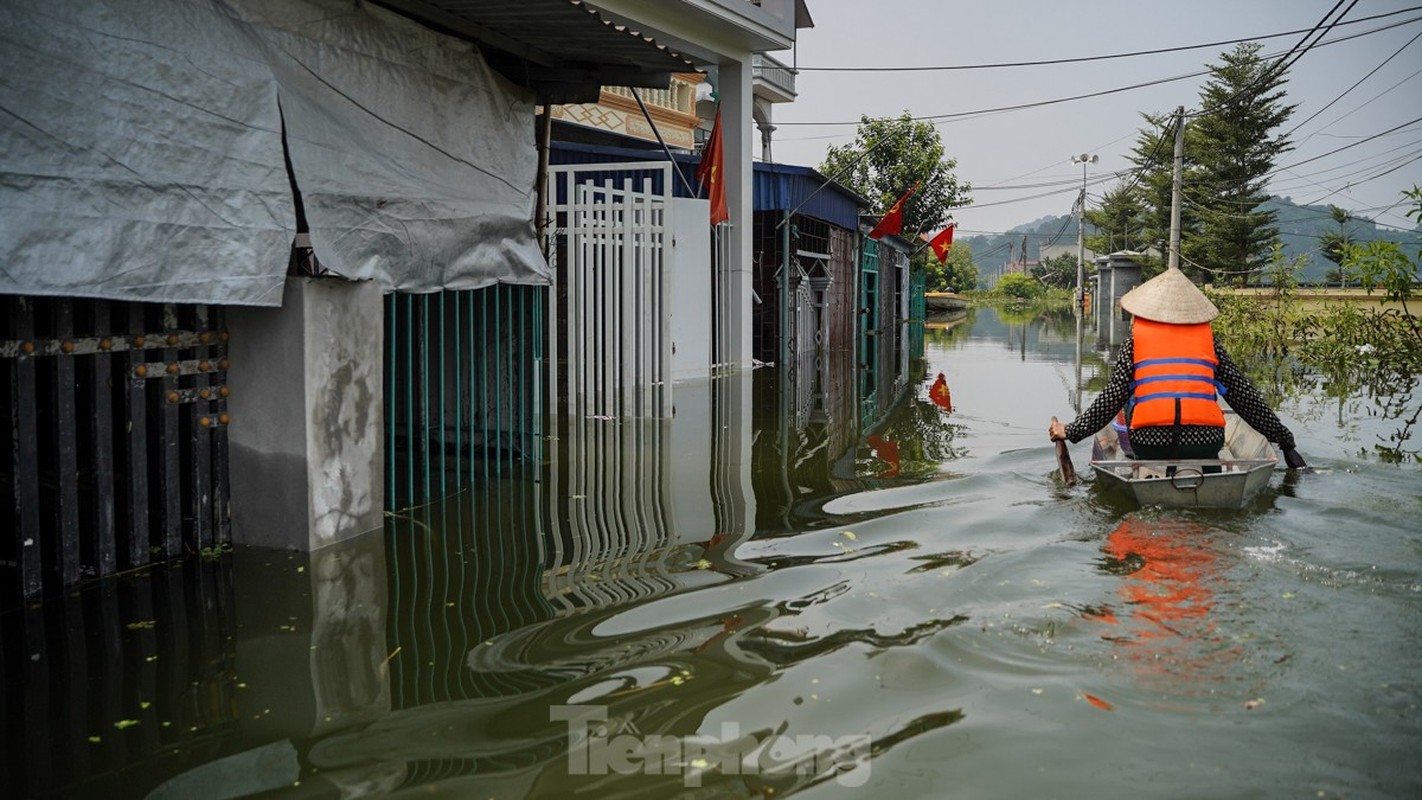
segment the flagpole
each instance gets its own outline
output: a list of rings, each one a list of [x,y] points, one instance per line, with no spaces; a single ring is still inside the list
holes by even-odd
[[[636,88],[630,87],[629,88],[645,119],[648,123],[658,143],[662,148],[668,159],[671,163],[677,175],[692,197],[699,197],[699,190],[692,187],[682,172],[679,164],[673,156],[669,148],[666,144],[647,108],[640,96]]]

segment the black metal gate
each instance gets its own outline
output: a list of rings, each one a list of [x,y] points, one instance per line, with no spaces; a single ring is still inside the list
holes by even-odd
[[[197,551],[212,551],[230,543],[226,401],[227,337],[221,307],[0,295],[0,416],[11,455],[0,466],[0,590],[6,600],[57,590],[82,580]]]

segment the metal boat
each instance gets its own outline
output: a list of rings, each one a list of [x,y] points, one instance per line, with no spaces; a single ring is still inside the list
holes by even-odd
[[[1137,460],[1092,461],[1091,466],[1099,481],[1104,481],[1106,487],[1127,492],[1141,506],[1228,508],[1241,508],[1251,497],[1268,484],[1277,460],[1220,460]]]
[[[1118,428],[1110,425],[1096,435],[1091,466],[1098,482],[1105,489],[1124,492],[1142,506],[1224,508],[1240,508],[1268,484],[1278,461],[1268,440],[1226,409],[1226,444],[1217,459],[1152,460],[1129,458],[1128,444],[1120,441]]]

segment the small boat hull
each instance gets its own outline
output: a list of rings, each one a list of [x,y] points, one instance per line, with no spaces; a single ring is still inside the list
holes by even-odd
[[[1278,459],[1191,460],[1110,460],[1092,461],[1091,465],[1099,484],[1108,489],[1124,492],[1143,506],[1222,508],[1240,508],[1268,484]],[[1218,472],[1205,472],[1207,468],[1219,468]]]

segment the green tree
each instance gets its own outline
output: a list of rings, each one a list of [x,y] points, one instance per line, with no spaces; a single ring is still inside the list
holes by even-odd
[[[975,289],[979,279],[979,272],[973,260],[971,247],[965,243],[952,244],[945,262],[940,263],[931,250],[923,250],[914,260],[921,260],[926,273],[926,291],[964,292]]]
[[[1019,272],[1003,274],[993,289],[994,293],[1000,295],[1021,300],[1029,300],[1043,295],[1046,291],[1045,287],[1033,277]]]
[[[1066,289],[1074,289],[1078,259],[1075,254],[1062,254],[1057,256],[1044,259],[1031,269],[1032,276],[1045,286]],[[1091,270],[1086,270],[1085,275],[1091,275]]]
[[[1285,73],[1259,56],[1261,43],[1240,43],[1233,51],[1222,53],[1220,63],[1208,65],[1212,75],[1200,92],[1201,115],[1187,126],[1187,145],[1194,167],[1184,188],[1185,203],[1199,211],[1199,226],[1187,246],[1182,243],[1182,254],[1214,274],[1223,283],[1232,277],[1241,285],[1269,264],[1278,236],[1274,211],[1260,209],[1268,197],[1265,187],[1278,157],[1293,149],[1287,134],[1272,134],[1293,115],[1297,105],[1285,103]]]
[[[1142,114],[1148,126],[1140,130],[1131,157],[1138,171],[1138,179],[1130,190],[1141,205],[1141,211],[1137,218],[1140,224],[1139,235],[1133,237],[1139,251],[1153,250],[1162,256],[1168,253],[1172,197],[1174,137],[1174,118],[1169,115]],[[1182,240],[1198,227],[1198,217],[1191,205],[1187,204],[1182,208],[1181,220]],[[1165,264],[1160,258],[1143,258],[1142,278],[1149,278],[1160,272]],[[1199,271],[1182,262],[1182,270],[1198,279]],[[1187,170],[1191,164],[1188,142],[1184,159]]]
[[[1319,236],[1320,251],[1326,259],[1336,265],[1335,269],[1329,270],[1326,276],[1326,281],[1343,283],[1344,276],[1341,265],[1348,247],[1353,242],[1347,225],[1353,218],[1349,212],[1339,207],[1330,205],[1330,215],[1338,225],[1338,230],[1324,233]]]
[[[1131,183],[1121,183],[1106,192],[1099,207],[1085,211],[1088,232],[1085,237],[1086,248],[1099,254],[1145,248],[1145,208],[1139,188]]]
[[[863,115],[853,142],[842,146],[831,146],[819,168],[821,173],[874,201],[876,213],[885,214],[899,198],[918,182],[920,186],[904,206],[904,233],[908,237],[941,229],[949,219],[951,209],[971,204],[971,186],[958,180],[955,174],[957,161],[947,157],[939,132],[930,122],[913,120],[908,111],[897,117],[871,118]]]

